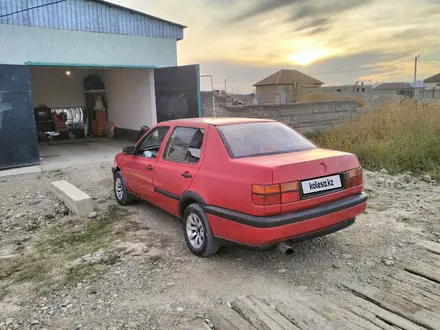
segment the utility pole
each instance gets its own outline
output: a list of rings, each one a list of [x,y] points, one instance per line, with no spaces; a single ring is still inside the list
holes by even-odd
[[[419,55],[415,57],[414,75],[414,79],[413,94],[413,98],[415,98],[416,90],[416,86],[417,70],[418,58],[421,56]]]
[[[224,80],[225,87],[224,90],[226,95],[227,93],[227,79]]]

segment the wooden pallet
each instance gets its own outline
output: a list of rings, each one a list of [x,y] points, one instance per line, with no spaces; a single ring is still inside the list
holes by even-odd
[[[320,297],[315,299],[282,301],[250,296],[243,296],[231,303],[230,307],[223,305],[211,313],[211,320],[216,330],[275,330],[334,329],[361,330],[365,329],[378,330],[382,329],[391,330],[401,329],[408,330],[440,330],[440,244],[432,242],[420,242],[419,259],[403,263],[401,268],[396,267],[386,268],[386,272],[378,270],[373,276],[371,283],[342,282],[339,290],[324,299]]]

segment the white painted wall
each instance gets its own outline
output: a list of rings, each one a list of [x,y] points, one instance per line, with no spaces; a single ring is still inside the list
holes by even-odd
[[[151,127],[157,123],[154,83],[154,70],[146,69],[113,69],[104,71],[102,78],[106,88],[106,97],[108,104],[108,108],[109,120],[115,123],[116,127],[135,130],[139,130],[140,126],[145,125]]]
[[[72,107],[80,107],[85,106],[85,96],[83,86],[83,79],[90,74],[99,74],[96,70],[69,69],[72,75],[68,76],[65,74],[66,68],[52,67],[29,67],[31,79],[32,100],[34,107],[44,104],[51,108]]]
[[[44,104],[51,108],[74,107],[85,106],[85,93],[83,87],[83,79],[90,74],[95,74],[101,77],[106,89],[106,99],[108,103],[109,120],[115,123],[115,127],[138,130],[141,125],[147,125],[151,127],[157,123],[154,83],[154,69],[81,69],[77,68],[69,69],[72,73],[68,77],[65,73],[66,68],[52,67],[29,67],[32,85],[32,99],[34,107]]]
[[[437,88],[435,89],[439,88],[440,90],[440,86],[437,86],[440,82],[435,82],[433,83],[425,83],[425,89],[427,89],[432,91],[433,88]]]
[[[176,66],[177,62],[176,39],[154,38],[85,32],[47,28],[0,24],[0,64],[15,64],[22,65],[28,62],[34,62],[60,64],[60,63],[86,65],[129,66],[155,66],[159,67]]]

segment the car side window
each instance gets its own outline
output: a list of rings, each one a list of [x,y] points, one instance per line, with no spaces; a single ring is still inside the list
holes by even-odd
[[[165,137],[169,130],[169,126],[162,126],[154,129],[145,139],[141,144],[138,149],[137,155],[149,158],[156,158],[159,151],[161,145]]]
[[[193,164],[197,164],[200,159],[201,155],[204,136],[204,130],[199,128],[183,127],[176,127],[170,137],[166,148],[164,154],[163,158],[169,161],[182,163],[183,162]]]

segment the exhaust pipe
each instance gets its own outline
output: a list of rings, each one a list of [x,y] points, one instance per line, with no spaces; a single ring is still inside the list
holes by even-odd
[[[281,242],[277,244],[277,246],[278,250],[282,252],[283,254],[288,255],[293,254],[294,251],[292,247],[288,245],[284,242]]]

